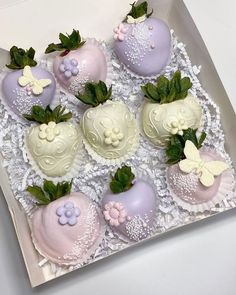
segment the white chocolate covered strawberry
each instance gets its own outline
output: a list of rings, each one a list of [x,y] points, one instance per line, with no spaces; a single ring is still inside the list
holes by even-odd
[[[136,150],[138,144],[139,134],[136,121],[134,116],[123,102],[119,101],[110,101],[112,88],[107,89],[107,86],[101,81],[98,83],[87,83],[85,86],[85,93],[82,95],[80,94],[76,97],[88,105],[94,106],[85,112],[80,121],[80,124],[84,138],[84,144],[89,153],[96,159],[102,161],[105,159],[111,162],[121,161],[131,156]]]
[[[164,76],[159,77],[157,80],[157,84],[148,83],[141,87],[146,100],[143,106],[142,113],[141,112],[142,127],[145,135],[155,146],[163,148],[167,146],[171,136],[177,134],[182,135],[184,130],[191,128],[196,129],[201,126],[202,110],[196,98],[190,94],[188,94],[188,90],[191,88],[192,84],[189,78],[187,77],[181,79],[181,74],[178,70],[170,81]]]
[[[48,106],[45,110],[38,106],[34,106],[31,115],[24,115],[29,120],[38,122],[41,125],[33,126],[27,131],[26,138],[26,142],[28,153],[29,155],[39,168],[46,176],[55,177],[60,177],[66,175],[70,170],[77,155],[81,140],[79,133],[78,127],[71,122],[66,122],[71,118],[72,114],[70,113],[64,113],[65,109],[60,106],[57,107],[53,110]]]

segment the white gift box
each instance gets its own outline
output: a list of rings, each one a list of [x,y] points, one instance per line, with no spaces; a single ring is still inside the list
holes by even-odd
[[[58,32],[71,31],[72,28],[79,28],[83,35],[108,40],[112,37],[112,28],[116,26],[127,12],[129,1],[124,0],[120,1],[103,1],[96,2],[89,0],[78,5],[78,10],[69,4],[65,11],[57,6],[64,5],[64,2],[58,4],[59,1],[41,1],[35,6],[31,5],[34,21],[27,39],[22,39],[21,35],[14,31],[17,26],[17,18],[12,19],[12,30],[11,34],[14,44],[26,48],[33,45],[39,53],[45,49],[46,45],[57,37]],[[182,42],[187,45],[187,50],[193,64],[202,65],[200,77],[201,82],[206,91],[211,95],[220,108],[221,112],[221,118],[226,137],[227,147],[227,151],[230,155],[233,162],[236,163],[236,150],[232,147],[236,147],[236,138],[232,135],[236,129],[235,113],[221,81],[218,75],[213,62],[205,44],[183,0],[161,0],[155,1],[149,0],[149,5],[156,12],[153,14],[167,21],[170,27],[174,29],[176,34]],[[31,285],[34,287],[44,283],[56,277],[50,270],[49,265],[39,266],[39,257],[31,241],[30,232],[25,214],[18,203],[15,199],[8,183],[8,177],[4,168],[0,168],[0,183],[10,211],[16,231],[30,279]],[[26,29],[30,22],[27,18],[27,13],[23,13],[22,18],[21,27]],[[0,50],[1,58],[1,64],[4,65],[7,60],[7,52]],[[31,4],[27,1],[22,1],[21,5],[26,6]],[[11,13],[17,10],[17,6],[11,6]],[[3,48],[10,48],[9,44],[3,43]],[[36,14],[36,10],[42,12]]]

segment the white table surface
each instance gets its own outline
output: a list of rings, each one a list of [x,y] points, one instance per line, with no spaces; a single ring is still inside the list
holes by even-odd
[[[26,295],[30,294],[71,295],[77,294],[90,295],[116,295],[121,294],[150,295],[154,294],[165,295],[236,295],[236,210],[216,216],[211,219],[164,236],[152,242],[122,254],[87,267],[81,271],[77,271],[35,289],[31,289],[22,257],[15,234],[13,226],[4,198],[0,194],[0,295]],[[186,0],[186,1],[205,40],[227,91],[236,110],[236,92],[234,87],[236,74],[236,0],[217,1],[211,0]],[[7,44],[8,39],[4,34],[7,26],[11,26],[10,16],[6,24],[6,8],[13,2],[22,2],[19,0],[0,0],[0,47],[9,48],[12,44]],[[5,45],[1,44],[4,39]]]

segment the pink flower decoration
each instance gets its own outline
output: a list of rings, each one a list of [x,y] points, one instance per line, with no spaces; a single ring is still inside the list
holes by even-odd
[[[108,223],[112,226],[118,226],[126,220],[127,214],[126,210],[125,210],[123,205],[121,203],[109,201],[105,206],[105,210],[103,212],[105,219],[106,220],[110,222]]]
[[[114,39],[116,40],[123,41],[126,33],[127,33],[127,27],[126,29],[123,23],[122,23],[115,29],[114,30]]]

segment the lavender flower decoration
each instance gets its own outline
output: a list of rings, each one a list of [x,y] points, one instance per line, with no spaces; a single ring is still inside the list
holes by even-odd
[[[75,225],[77,222],[77,218],[78,218],[80,214],[80,210],[77,206],[76,208],[73,203],[68,201],[64,205],[57,208],[56,212],[57,216],[59,216],[58,222],[62,225],[68,224],[71,226]]]
[[[75,59],[64,58],[60,64],[59,69],[60,72],[65,74],[63,75],[68,79],[74,76],[78,75],[79,71],[78,67],[78,61]]]

